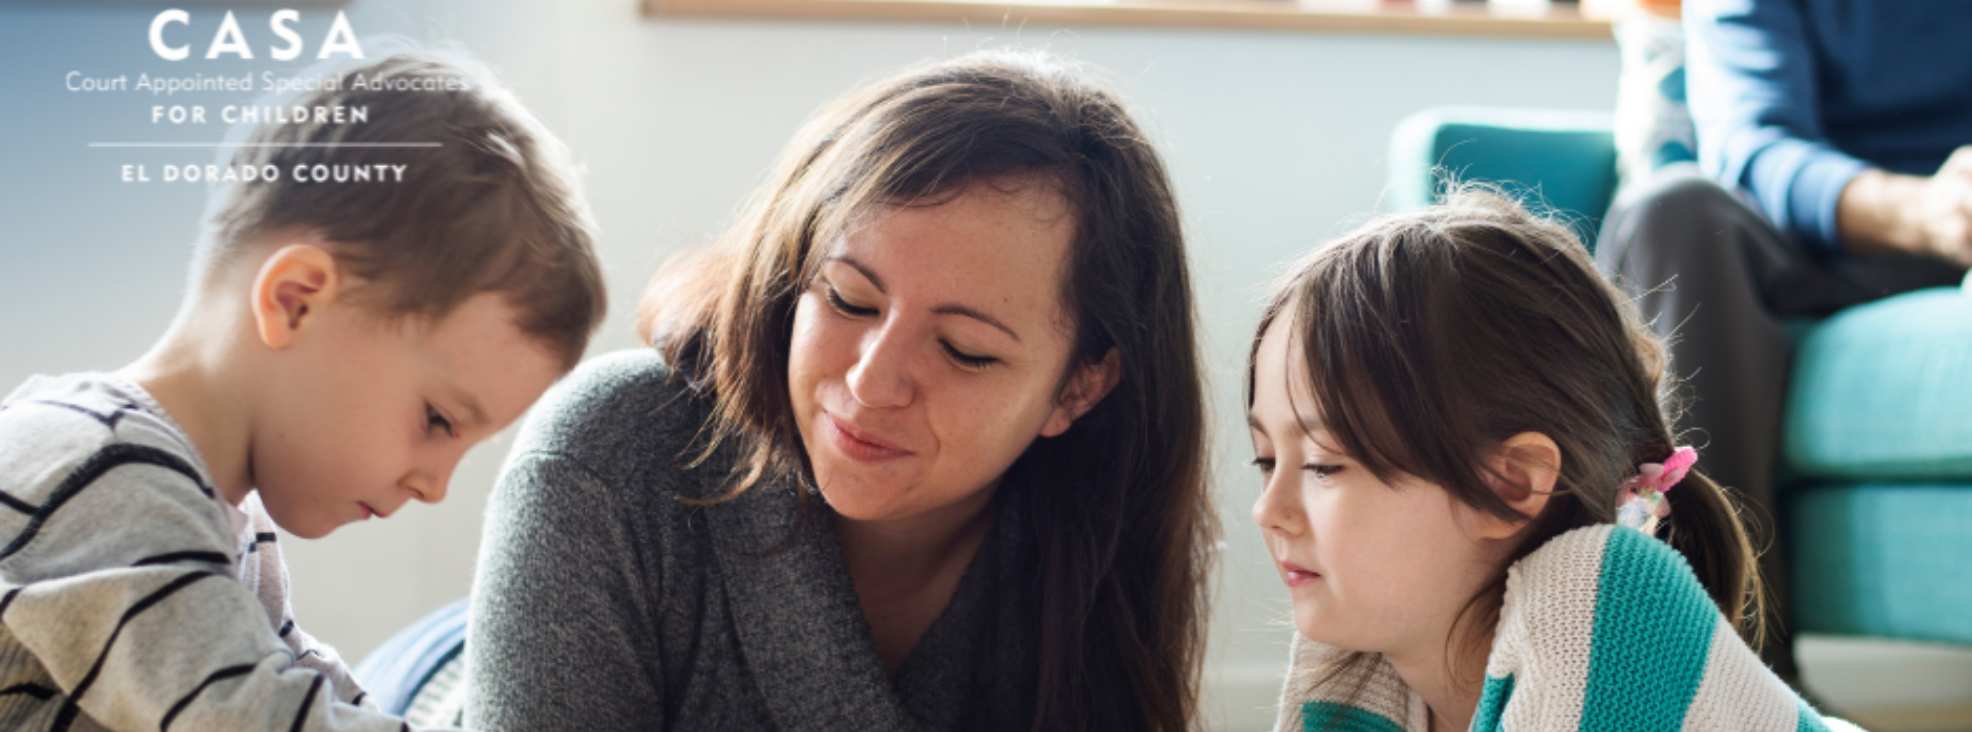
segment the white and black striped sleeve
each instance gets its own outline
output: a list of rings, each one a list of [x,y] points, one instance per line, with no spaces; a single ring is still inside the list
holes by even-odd
[[[401,730],[401,720],[338,701],[323,672],[301,664],[270,623],[265,607],[236,574],[237,548],[224,512],[195,474],[163,451],[117,442],[75,465],[54,491],[38,492],[0,546],[0,626],[45,669],[49,683],[17,691],[52,707],[50,729],[66,730],[81,718],[115,730]]]

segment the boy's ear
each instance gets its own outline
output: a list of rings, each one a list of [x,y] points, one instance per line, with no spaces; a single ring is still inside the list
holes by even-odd
[[[1486,461],[1481,470],[1481,477],[1499,498],[1509,507],[1526,516],[1537,516],[1545,506],[1557,483],[1561,466],[1561,457],[1558,445],[1547,435],[1536,432],[1522,432],[1509,437]],[[1493,539],[1504,539],[1514,536],[1526,522],[1501,518],[1478,511],[1480,536]]]
[[[251,306],[258,337],[269,349],[280,350],[290,347],[321,308],[335,300],[342,285],[334,257],[326,250],[313,244],[288,244],[274,251],[263,263],[251,285]]]
[[[1041,430],[1041,436],[1051,438],[1066,432],[1074,422],[1096,406],[1120,381],[1120,357],[1117,349],[1111,348],[1099,362],[1076,367],[1057,401],[1056,406]]]

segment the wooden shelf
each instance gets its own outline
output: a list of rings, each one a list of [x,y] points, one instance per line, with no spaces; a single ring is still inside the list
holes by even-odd
[[[656,17],[881,21],[967,24],[977,28],[1034,24],[1333,33],[1408,34],[1523,38],[1610,39],[1608,18],[1570,4],[1501,9],[1478,3],[1417,3],[1398,0],[1355,0],[1035,0],[1028,2],[988,2],[973,0],[642,0],[645,14]]]

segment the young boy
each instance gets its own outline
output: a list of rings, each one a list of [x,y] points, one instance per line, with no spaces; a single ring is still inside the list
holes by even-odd
[[[350,110],[339,124],[317,120],[260,127],[231,164],[279,172],[278,178],[217,188],[179,316],[152,350],[120,371],[31,378],[0,405],[0,729],[397,730],[404,725],[369,706],[337,655],[294,627],[274,526],[304,538],[322,537],[347,522],[387,517],[412,500],[438,503],[463,452],[514,420],[577,361],[603,312],[604,294],[591,243],[592,225],[558,142],[487,76],[435,57],[398,54],[350,71],[298,104]],[[402,172],[368,182],[322,183],[320,172],[362,167]]]

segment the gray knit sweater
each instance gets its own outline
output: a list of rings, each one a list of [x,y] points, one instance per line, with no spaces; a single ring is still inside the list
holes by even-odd
[[[732,501],[709,507],[688,506],[680,497],[709,498],[723,493],[728,455],[692,470],[680,466],[707,414],[708,402],[671,377],[657,354],[644,349],[592,359],[552,390],[529,418],[494,492],[476,579],[467,651],[470,681],[467,726],[497,730],[878,730],[1026,728],[1033,711],[1033,622],[1030,561],[1019,518],[1009,501],[996,500],[994,528],[945,609],[892,677],[877,655],[823,503],[784,484],[764,484]]]

